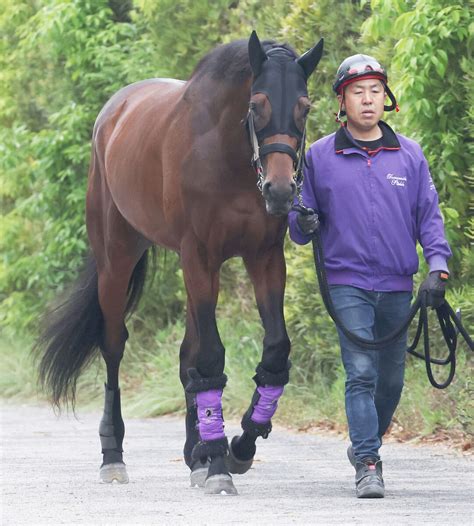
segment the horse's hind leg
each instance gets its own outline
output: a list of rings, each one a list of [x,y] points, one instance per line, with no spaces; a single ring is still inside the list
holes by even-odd
[[[105,387],[105,397],[104,410],[99,430],[103,459],[103,463],[100,470],[100,477],[102,482],[111,482],[115,480],[121,483],[128,483],[128,477],[123,459],[123,452],[122,445],[125,429],[121,413],[121,408],[119,382],[119,366],[123,355],[127,334],[124,322],[124,316],[127,293],[128,280],[125,274],[110,274],[104,268],[99,274],[99,299],[104,318],[104,339],[102,349],[102,355],[106,363],[107,373],[107,381]],[[128,272],[128,277],[132,274]]]
[[[104,336],[102,348],[102,355],[105,361],[107,370],[107,381],[105,387],[105,398],[104,411],[99,430],[103,457],[103,462],[100,472],[101,482],[112,482],[116,480],[122,483],[128,482],[128,477],[123,460],[123,453],[122,444],[125,430],[121,412],[119,381],[119,368],[128,335],[124,321],[129,296],[128,292],[132,278],[141,279],[138,275],[144,262],[140,261],[137,265],[136,258],[122,257],[121,261],[118,257],[114,257],[111,263],[99,269],[98,283],[99,287],[99,302],[104,316]],[[146,258],[146,254],[141,257]]]
[[[220,262],[210,262],[204,246],[198,245],[198,241],[190,236],[181,243],[181,259],[188,298],[187,329],[180,356],[181,362],[181,380],[185,386],[188,410],[187,443],[188,449],[197,438],[191,453],[185,450],[186,460],[192,470],[196,461],[202,465],[209,459],[209,467],[205,484],[205,493],[233,495],[237,493],[226,465],[225,459],[228,449],[228,443],[224,431],[222,411],[222,395],[227,379],[224,372],[225,351],[219,336],[215,316],[219,283],[219,272]],[[191,431],[191,426],[196,426],[197,430],[196,436]]]
[[[123,451],[122,446],[125,430],[121,412],[119,381],[119,368],[128,335],[125,324],[125,316],[130,307],[130,298],[140,294],[146,270],[146,253],[147,243],[123,218],[115,206],[106,188],[102,194],[88,195],[87,223],[89,236],[97,264],[98,274],[98,295],[103,318],[103,334],[101,350],[107,369],[107,381],[105,387],[105,399],[104,410],[99,430],[103,457],[103,463],[100,470],[100,478],[102,482],[128,482],[128,477],[123,459]]]
[[[290,343],[286,330],[283,312],[283,300],[286,276],[286,271],[283,251],[283,247],[278,245],[274,247],[265,254],[257,259],[244,258],[245,264],[254,286],[258,308],[265,331],[262,359],[256,370],[254,378],[256,388],[249,408],[242,419],[243,434],[239,437],[234,437],[231,443],[228,460],[228,465],[230,473],[245,473],[252,464],[256,449],[255,442],[259,436],[267,438],[272,428],[271,419],[276,410],[279,399],[283,392],[284,386],[289,380],[289,361]]]

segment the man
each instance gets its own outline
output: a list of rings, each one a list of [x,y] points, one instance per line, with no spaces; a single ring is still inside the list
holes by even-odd
[[[348,57],[339,67],[333,88],[339,101],[338,119],[347,114],[347,122],[336,132],[315,142],[308,150],[302,201],[315,212],[305,215],[292,211],[289,220],[291,238],[298,244],[308,243],[319,222],[330,291],[335,308],[344,325],[356,335],[368,339],[379,339],[389,334],[406,320],[412,298],[413,276],[418,271],[417,241],[421,243],[430,271],[421,288],[426,291],[428,304],[434,308],[444,302],[444,289],[448,274],[447,261],[451,255],[438,205],[438,196],[429,172],[427,162],[418,144],[392,130],[381,118],[384,112],[397,108],[395,97],[387,86],[387,72],[374,58],[361,54]],[[407,339],[406,333],[394,344],[371,352],[352,343],[339,331],[342,360],[346,375],[345,404],[351,442],[347,454],[356,471],[356,496],[364,498],[384,497],[384,486],[379,448],[399,401],[402,390]],[[384,106],[387,95],[392,103]]]

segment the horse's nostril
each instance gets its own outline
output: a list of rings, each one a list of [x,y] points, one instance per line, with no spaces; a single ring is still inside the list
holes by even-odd
[[[262,190],[263,196],[267,199],[273,199],[285,201],[292,198],[296,193],[297,188],[294,181],[287,182],[279,184],[274,184],[270,181],[266,181],[262,186]]]

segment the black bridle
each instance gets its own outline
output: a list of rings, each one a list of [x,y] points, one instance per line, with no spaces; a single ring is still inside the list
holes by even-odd
[[[301,138],[297,150],[293,149],[290,145],[276,142],[260,146],[258,140],[255,128],[254,117],[252,106],[250,104],[246,119],[246,121],[252,152],[251,163],[257,175],[257,188],[263,193],[263,185],[265,177],[261,159],[266,155],[276,152],[284,153],[288,155],[292,158],[295,171],[293,178],[296,185],[296,189],[298,201],[302,206],[302,200],[301,193],[304,177],[303,170],[303,166],[306,161],[305,154],[306,126],[304,127]]]

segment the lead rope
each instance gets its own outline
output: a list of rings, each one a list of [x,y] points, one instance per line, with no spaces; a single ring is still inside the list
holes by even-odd
[[[417,330],[412,344],[408,347],[407,352],[418,358],[425,360],[427,374],[430,382],[436,389],[444,389],[452,382],[455,373],[456,359],[457,335],[453,323],[466,342],[471,351],[474,351],[474,343],[449,303],[446,301],[436,310],[441,329],[449,351],[446,359],[435,359],[430,357],[430,349],[428,325],[428,315],[426,303],[426,293],[418,295],[409,312],[407,318],[399,327],[383,338],[376,340],[367,340],[356,335],[347,329],[338,315],[335,309],[330,295],[324,263],[324,256],[319,228],[312,237],[315,267],[322,298],[328,313],[342,333],[353,343],[369,350],[378,350],[385,345],[394,343],[409,326],[419,310],[420,312]],[[450,364],[450,369],[447,380],[439,384],[434,377],[431,364],[440,365]],[[424,355],[414,352],[423,331]],[[296,205],[292,209],[302,213],[307,213],[307,208]]]
[[[307,165],[306,164],[305,150],[306,134],[306,126],[303,131],[300,147],[298,162],[296,167],[294,180],[296,184],[296,193],[298,204],[302,207],[304,207],[302,195],[302,189],[304,181],[304,175],[303,164]]]

